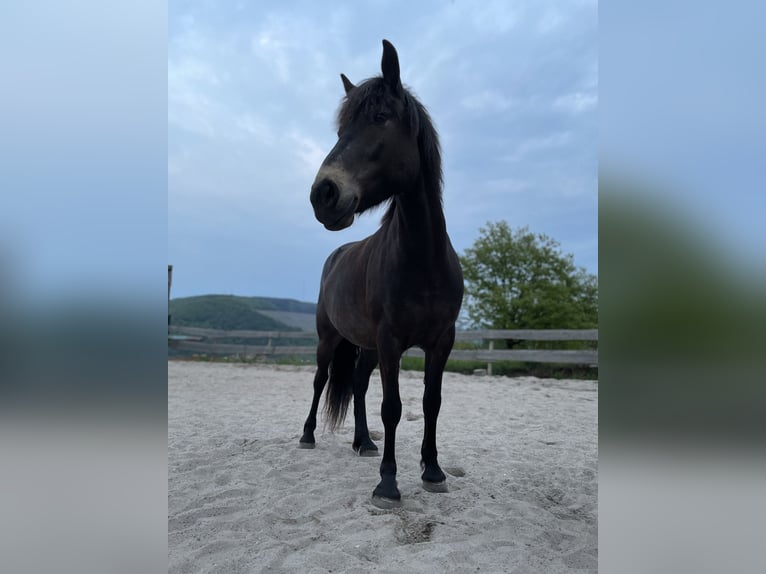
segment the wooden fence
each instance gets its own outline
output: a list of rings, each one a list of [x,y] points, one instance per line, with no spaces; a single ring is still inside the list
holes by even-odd
[[[459,331],[456,335],[456,341],[475,342],[479,347],[487,340],[489,348],[453,349],[449,359],[487,362],[490,375],[492,363],[500,361],[514,361],[598,366],[598,349],[569,350],[561,349],[494,349],[495,340],[556,341],[598,341],[598,329],[581,330],[489,330]],[[198,354],[238,356],[243,357],[271,357],[279,355],[314,355],[316,348],[317,335],[313,332],[300,331],[290,332],[268,331],[227,331],[190,327],[172,326],[169,330],[168,341],[171,348],[193,352]],[[221,339],[256,339],[265,340],[266,344],[234,343],[219,343]],[[417,347],[406,351],[405,356],[424,357],[424,352]],[[306,340],[306,345],[294,343]],[[290,344],[279,344],[287,339]]]

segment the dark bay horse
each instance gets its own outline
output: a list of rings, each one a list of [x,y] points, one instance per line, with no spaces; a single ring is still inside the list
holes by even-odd
[[[446,492],[446,478],[437,461],[436,426],[441,403],[442,374],[454,341],[455,325],[464,293],[460,263],[448,237],[442,206],[442,170],[438,135],[423,105],[401,85],[398,55],[393,45],[383,39],[382,76],[369,79],[356,86],[341,73],[346,95],[337,116],[338,141],[319,169],[310,196],[316,218],[329,230],[341,230],[351,225],[356,214],[387,201],[387,209],[377,232],[361,241],[343,245],[331,254],[324,265],[317,309],[318,348],[313,400],[300,442],[303,448],[314,448],[318,401],[329,378],[325,407],[327,422],[332,430],[342,424],[352,395],[354,399],[355,435],[352,447],[360,455],[376,455],[377,447],[370,439],[366,420],[365,395],[373,368],[379,363],[383,389],[381,416],[384,426],[384,449],[380,470],[381,479],[373,493],[373,502],[380,507],[395,507],[401,503],[396,481],[395,436],[402,409],[398,384],[400,358],[405,350],[416,345],[426,351],[423,404],[425,426],[421,452],[422,482],[427,491]]]

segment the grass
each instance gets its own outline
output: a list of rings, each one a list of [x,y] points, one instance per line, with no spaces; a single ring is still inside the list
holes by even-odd
[[[598,380],[598,368],[578,365],[535,363],[504,361],[492,363],[492,375],[513,377],[526,376],[533,376],[541,378],[568,379],[579,379]],[[448,360],[445,371],[466,374],[472,374],[477,370],[487,370],[487,363],[480,361]],[[403,370],[424,371],[424,358],[404,357],[401,366]]]

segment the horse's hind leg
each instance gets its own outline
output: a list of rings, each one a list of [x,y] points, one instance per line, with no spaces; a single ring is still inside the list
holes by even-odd
[[[309,414],[305,422],[302,435],[299,444],[301,448],[315,448],[315,443],[314,431],[317,423],[316,419],[319,402],[323,391],[329,377],[329,366],[333,356],[337,340],[333,339],[321,339],[317,347],[317,370],[314,378],[313,387],[313,397]]]
[[[423,404],[424,418],[424,435],[421,452],[422,481],[425,489],[432,492],[447,492],[446,476],[437,462],[436,433],[436,426],[441,404],[441,392],[443,371],[454,341],[454,327],[443,335],[440,340],[434,348],[426,350]]]
[[[377,364],[377,351],[366,349],[361,349],[354,373],[354,409],[355,429],[354,440],[352,446],[355,452],[361,456],[374,456],[378,454],[378,448],[370,438],[367,424],[365,395],[368,389],[371,374]]]

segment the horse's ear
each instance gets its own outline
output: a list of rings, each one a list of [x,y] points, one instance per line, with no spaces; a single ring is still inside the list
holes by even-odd
[[[342,72],[340,75],[342,80],[346,95],[347,94],[348,95],[351,91],[355,89],[356,87]]]
[[[393,89],[396,94],[400,94],[402,90],[402,86],[400,78],[400,70],[398,56],[394,46],[388,41],[383,39],[383,52],[381,66],[383,77],[387,84]]]

